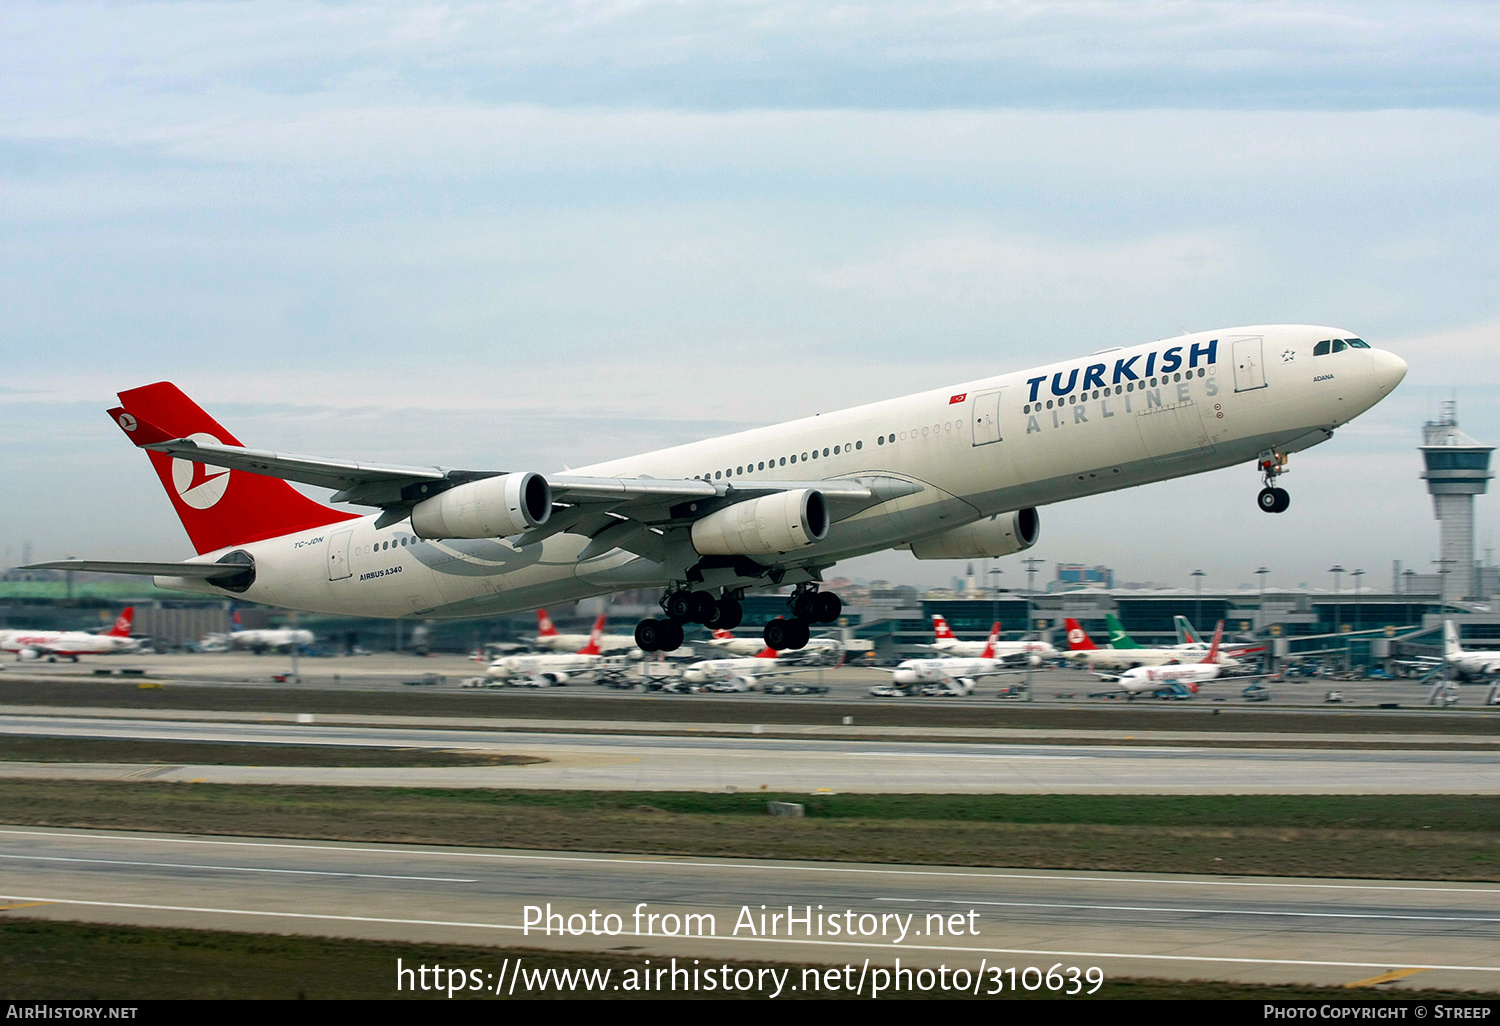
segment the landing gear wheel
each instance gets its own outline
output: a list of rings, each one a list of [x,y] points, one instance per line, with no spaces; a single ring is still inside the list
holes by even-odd
[[[793,649],[802,649],[808,644],[810,637],[810,628],[807,620],[798,618],[788,622],[787,634],[788,648]]]
[[[1281,490],[1270,487],[1264,487],[1258,494],[1257,503],[1262,512],[1273,513],[1278,512],[1279,499],[1277,492]]]
[[[665,652],[674,651],[682,646],[684,634],[682,625],[675,621],[667,621],[661,625],[657,638],[658,650]]]
[[[815,622],[829,624],[836,622],[840,617],[842,610],[842,602],[838,595],[831,592],[820,592],[815,593],[814,610],[815,615],[809,618]]]
[[[665,623],[650,617],[637,623],[634,633],[635,645],[644,652],[650,653],[660,650],[661,629]]]
[[[1290,502],[1290,498],[1289,494],[1285,489],[1279,488],[1274,488],[1277,498],[1277,504],[1272,512],[1279,513],[1285,512],[1289,508]]]
[[[819,593],[814,591],[804,591],[797,594],[791,599],[790,606],[795,618],[800,620],[811,621],[816,619],[816,612]]]
[[[688,618],[693,622],[701,624],[706,624],[716,616],[717,605],[711,594],[704,592],[690,592],[691,602],[691,614]]]
[[[714,619],[704,621],[704,625],[714,630],[732,630],[739,626],[743,619],[743,609],[740,603],[735,599],[726,597],[717,604]]]
[[[662,604],[663,610],[672,621],[683,622],[691,620],[694,609],[694,593],[686,591],[679,591],[666,596]]]

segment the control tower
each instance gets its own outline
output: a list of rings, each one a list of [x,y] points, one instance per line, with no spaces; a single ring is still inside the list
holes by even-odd
[[[1441,403],[1440,419],[1424,424],[1422,452],[1425,468],[1421,476],[1426,480],[1440,527],[1440,556],[1439,565],[1443,601],[1456,601],[1480,597],[1474,557],[1473,496],[1484,493],[1494,473],[1488,468],[1494,447],[1481,444],[1457,428],[1455,400]]]

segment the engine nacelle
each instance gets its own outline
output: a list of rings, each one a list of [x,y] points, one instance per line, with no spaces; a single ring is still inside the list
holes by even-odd
[[[492,538],[509,536],[544,524],[550,516],[552,505],[551,487],[541,475],[529,472],[502,475],[462,484],[416,504],[410,513],[413,532],[423,538]]]
[[[546,671],[536,674],[536,681],[547,686],[563,686],[567,684],[570,678],[568,674],[560,671]]]
[[[940,534],[914,541],[910,545],[911,553],[919,559],[969,559],[1005,556],[1030,548],[1039,538],[1039,517],[1035,509],[1029,508],[1006,514],[1002,514],[949,530]]]
[[[740,502],[706,516],[693,524],[691,534],[693,546],[700,555],[765,555],[789,552],[819,542],[827,536],[829,523],[826,501],[822,493],[814,489],[798,489]]]

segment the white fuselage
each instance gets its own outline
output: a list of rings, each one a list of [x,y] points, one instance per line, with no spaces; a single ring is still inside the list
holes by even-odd
[[[605,664],[604,656],[575,653],[565,654],[550,654],[518,655],[499,658],[492,662],[487,669],[487,676],[498,679],[532,678],[553,674],[565,679],[571,676],[592,671]]]
[[[755,657],[725,658],[696,661],[683,669],[682,678],[691,683],[705,683],[743,677],[754,677],[776,672],[784,668],[780,659],[771,657]]]
[[[1222,666],[1214,663],[1192,663],[1183,665],[1161,666],[1140,666],[1121,675],[1117,682],[1122,689],[1135,693],[1156,691],[1169,686],[1196,684],[1216,679],[1220,676]]]
[[[993,648],[996,658],[1012,662],[1025,661],[1028,657],[1035,666],[1046,660],[1057,658],[1059,653],[1050,643],[1035,641],[995,641]],[[930,647],[945,657],[978,657],[989,647],[989,642],[963,641],[953,638],[944,638],[936,640]]]
[[[906,685],[930,683],[951,679],[981,677],[1009,671],[1005,660],[997,658],[970,658],[948,657],[915,659],[903,661],[895,668],[892,679],[894,683]]]
[[[20,657],[34,657],[38,655],[60,655],[65,656],[113,654],[135,652],[139,646],[136,640],[126,637],[77,631],[34,631],[14,630],[0,635],[0,651],[15,653]]]
[[[994,515],[1249,462],[1269,448],[1291,453],[1314,444],[1388,394],[1406,371],[1400,359],[1372,348],[1314,357],[1315,342],[1349,333],[1317,326],[1269,326],[1193,334],[837,411],[569,471],[593,478],[702,478],[726,490],[739,481],[861,479],[900,485],[888,498],[832,523],[823,540],[778,558],[781,585],[806,582],[837,561],[906,544]],[[158,584],[292,609],[383,617],[455,618],[514,612],[632,588],[670,586],[698,559],[682,532],[662,539],[668,555],[657,559],[616,548],[579,558],[591,539],[564,531],[519,547],[511,539],[421,540],[405,520],[378,529],[374,515],[235,547],[254,557],[255,580],[240,594],[198,580],[159,576]],[[709,570],[703,587],[770,588],[770,581],[719,568]],[[222,549],[198,557],[211,562],[232,550]]]
[[[1070,651],[1067,655],[1068,660],[1082,667],[1093,670],[1125,670],[1173,664],[1196,663],[1208,656],[1208,649],[1160,648],[1112,648]],[[1238,667],[1241,663],[1220,651],[1215,661],[1223,668]]]
[[[575,653],[589,643],[590,635],[586,634],[560,634],[538,636],[535,641],[535,646],[550,651]],[[598,646],[602,653],[631,654],[634,658],[642,655],[631,635],[601,635],[598,640]]]

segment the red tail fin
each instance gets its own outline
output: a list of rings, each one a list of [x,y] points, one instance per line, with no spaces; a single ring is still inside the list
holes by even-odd
[[[131,632],[134,610],[132,606],[124,609],[111,628],[106,634],[115,637],[129,637]]]
[[[357,514],[341,512],[309,499],[280,479],[191,462],[153,451],[147,451],[152,464],[198,554],[358,518]],[[179,389],[166,381],[118,393],[122,405],[108,412],[136,446],[183,437],[235,446],[242,444]]]
[[[732,631],[724,629],[717,629],[712,632],[712,637],[717,640],[729,640],[736,637]]]
[[[982,652],[981,658],[990,659],[995,659],[995,645],[998,640],[1000,632],[1001,625],[998,621],[993,624],[986,648]]]
[[[604,630],[605,616],[601,614],[596,621],[587,644],[577,654],[590,655],[601,655],[599,643]]]
[[[1201,661],[1206,664],[1212,664],[1217,662],[1218,654],[1223,635],[1224,621],[1218,622],[1207,657]]]
[[[1067,631],[1067,638],[1069,649],[1073,651],[1088,650],[1094,650],[1098,648],[1074,618],[1065,618],[1065,624]]]
[[[766,647],[760,652],[756,654],[755,658],[775,659],[779,658],[779,654],[776,650],[769,647]]]
[[[935,636],[938,640],[949,639],[953,639],[955,636],[950,627],[943,616],[935,614],[933,617],[933,624]]]
[[[559,633],[553,622],[545,609],[537,609],[538,623],[538,633],[539,637],[548,637],[557,635]]]

